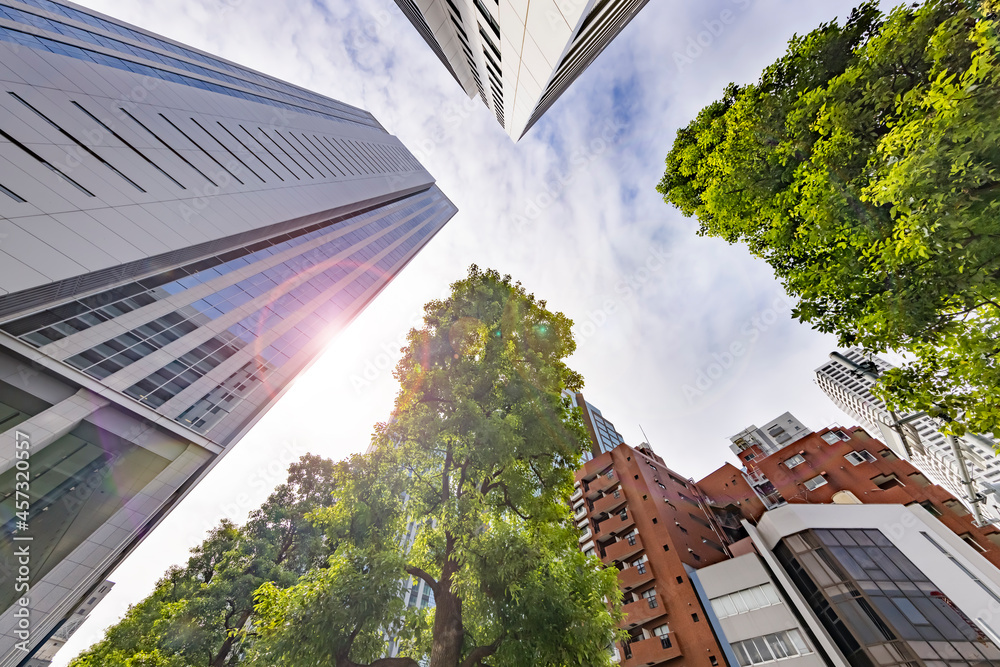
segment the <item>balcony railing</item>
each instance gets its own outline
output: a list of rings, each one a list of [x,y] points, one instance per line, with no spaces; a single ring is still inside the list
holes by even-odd
[[[618,572],[619,583],[621,589],[627,591],[652,581],[653,575],[651,570],[646,563],[642,563],[637,566],[627,567]]]
[[[644,599],[646,604],[639,602],[628,603],[624,607],[626,617],[622,623],[622,627],[633,628],[643,625],[652,620],[660,617],[666,615],[666,609],[659,604],[655,595]]]
[[[629,537],[618,541],[605,547],[605,558],[606,562],[611,560],[618,561],[625,561],[630,557],[643,550],[643,544],[641,538],[635,535],[630,535]]]
[[[682,655],[681,648],[674,637],[673,641],[669,635],[663,635],[658,637],[649,638],[622,644],[623,653],[622,667],[644,667],[652,665],[673,664],[672,662],[668,662]]]

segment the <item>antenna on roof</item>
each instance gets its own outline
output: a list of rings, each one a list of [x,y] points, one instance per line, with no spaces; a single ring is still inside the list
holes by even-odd
[[[640,430],[642,433],[644,437],[644,439],[647,445],[649,444],[649,440],[647,436],[642,428],[641,423],[639,425]]]

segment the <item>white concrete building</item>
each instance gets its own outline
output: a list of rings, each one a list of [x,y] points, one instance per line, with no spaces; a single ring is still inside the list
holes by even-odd
[[[832,664],[937,667],[985,667],[1000,664],[1000,571],[919,505],[820,505],[790,504],[765,513],[756,527],[743,521],[753,543],[774,578],[820,645],[835,647]]]
[[[273,405],[339,329],[348,325],[457,211],[414,157],[368,113],[71,4],[46,0],[0,0],[0,528],[0,667],[17,665],[100,587],[108,574]],[[26,496],[23,473],[31,472]]]
[[[925,415],[908,420],[906,415],[891,415],[883,401],[873,396],[870,390],[875,383],[870,377],[853,369],[834,357],[815,370],[817,384],[844,412],[856,419],[875,437],[880,438],[901,458],[910,462],[929,478],[950,492],[971,510],[976,503],[986,523],[1000,522],[1000,459],[994,451],[996,444],[990,437],[969,434],[958,439],[976,495],[970,498],[953,448],[941,432],[937,420]],[[893,366],[879,357],[868,358],[860,349],[851,349],[842,354],[853,363],[871,362],[875,373],[880,374]],[[907,423],[900,425],[904,438],[892,425],[905,419]]]
[[[730,438],[732,451],[739,457],[741,452],[754,445],[758,445],[766,457],[813,432],[788,411],[759,428],[752,425]]]
[[[400,8],[469,96],[479,96],[505,130],[515,141],[521,138],[567,88],[638,13],[649,0],[469,0],[395,0]]]
[[[697,570],[689,570],[689,576],[695,584],[709,620],[726,653],[727,662],[732,665],[752,665],[760,658],[759,662],[781,661],[789,667],[850,667],[830,642],[825,646],[812,636],[809,628],[800,620],[796,608],[789,604],[781,587],[757,553],[744,554]]]

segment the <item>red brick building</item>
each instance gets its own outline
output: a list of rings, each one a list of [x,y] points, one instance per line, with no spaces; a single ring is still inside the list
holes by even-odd
[[[636,449],[623,444],[587,462],[577,474],[578,490],[573,496],[575,516],[581,531],[581,544],[585,551],[593,550],[607,565],[617,568],[624,596],[626,618],[622,625],[633,638],[617,647],[622,667],[661,665],[667,663],[695,667],[727,664],[684,567],[696,568],[729,558],[725,535],[715,526],[712,514],[695,484],[666,467],[662,459],[646,447]]]
[[[751,445],[739,453],[746,466],[746,474],[728,463],[697,483],[715,507],[727,507],[754,522],[770,507],[786,503],[825,504],[829,503],[921,505],[996,566],[1000,567],[1000,530],[993,526],[981,528],[974,525],[971,513],[950,493],[930,481],[912,465],[899,459],[884,443],[871,437],[861,427],[824,429],[810,434],[765,457],[757,445]]]

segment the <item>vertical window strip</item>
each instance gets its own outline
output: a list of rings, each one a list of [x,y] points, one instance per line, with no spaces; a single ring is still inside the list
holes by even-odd
[[[977,577],[962,564],[958,560],[953,554],[945,549],[926,532],[920,531],[921,534],[935,547],[943,554],[968,577],[971,579],[991,597],[995,602],[1000,603],[1000,597],[982,581]]]
[[[262,182],[267,182],[251,168],[231,150],[196,120],[193,117],[189,119],[202,130],[207,135],[211,138],[240,164],[249,171]]]
[[[330,178],[334,177],[333,171],[330,168],[325,159],[321,159],[320,154],[306,145],[307,138],[303,132],[302,138],[298,137],[289,130],[288,134],[312,159],[309,164],[314,163],[321,166],[325,169],[331,171]],[[316,168],[324,178],[328,177],[317,165]],[[304,137],[306,141],[302,141]]]
[[[332,177],[336,177],[343,174],[342,173],[338,174],[336,165],[330,154],[323,150],[321,146],[307,135],[303,133],[302,137],[306,140],[323,159],[325,165],[327,165],[331,172]]]
[[[189,135],[182,130],[162,113],[158,113],[159,116],[197,148],[208,158],[236,180],[236,181],[242,185],[246,184],[220,162],[199,144],[192,139]]]
[[[141,152],[133,145],[116,132],[109,126],[91,113],[81,105],[75,101],[70,102],[75,106],[92,120],[109,132],[113,136],[134,152],[137,155],[180,188],[186,189],[184,185],[180,183],[147,156]]]
[[[222,123],[217,121],[217,124],[249,153],[252,155],[273,174],[281,181],[285,181],[274,169],[248,147],[244,143],[225,127]]]
[[[359,151],[365,159],[366,163],[371,166],[377,171],[382,171],[382,167],[369,149],[369,145],[365,142],[358,141],[356,145]]]
[[[373,166],[374,173],[378,173],[383,171],[383,169],[377,158],[376,158],[371,150],[370,145],[366,142],[358,141],[357,144],[359,151],[364,155],[368,157],[367,163]]]
[[[389,150],[387,146],[381,144],[380,148],[391,166],[392,170],[397,171],[399,170],[399,165],[398,161]]]
[[[278,141],[269,135],[267,133],[263,128],[258,127],[262,134],[264,136],[270,140],[279,150],[287,156],[289,160],[305,173],[305,175],[311,179],[316,178],[298,162]],[[277,135],[277,130],[274,130]]]
[[[172,153],[213,185],[217,187],[219,186],[209,177],[184,157],[180,153],[167,143],[148,127],[126,110],[120,107],[120,111],[126,115],[153,137],[162,145],[172,152]]]
[[[0,137],[2,137],[17,147],[51,171],[89,197],[95,197],[95,195],[80,184],[16,139],[0,128]]]
[[[8,94],[34,113],[48,124],[114,173],[141,192],[145,193],[145,190],[107,161],[77,139],[72,135],[14,92],[8,90]]]
[[[26,200],[15,193],[11,190],[1,184],[0,185],[0,192],[2,192],[9,197],[19,203],[27,203]]]
[[[355,142],[344,138],[343,143],[348,146],[358,165],[365,173],[372,174],[374,173],[366,162],[367,162],[362,156],[358,150]]]
[[[364,145],[366,145],[367,149],[373,156],[376,161],[379,165],[382,172],[386,173],[390,170],[381,155],[377,150],[377,146],[373,144],[369,143]]]
[[[336,146],[335,141],[327,137],[322,137],[327,143],[338,157],[338,158],[342,164],[351,175],[357,175],[352,168],[350,163]]]
[[[301,180],[299,176],[278,159],[262,142],[253,135],[243,126],[239,125],[240,128],[252,139],[280,165],[285,169],[291,173],[296,180]]]
[[[275,134],[285,141],[293,150],[301,156],[303,160],[319,174],[321,178],[326,178],[325,173],[321,170],[295,146],[296,145],[276,129],[275,130]],[[294,136],[289,130],[288,135],[294,139]],[[308,152],[308,151],[303,144],[303,148]],[[301,145],[301,141],[297,143]],[[312,157],[315,161],[315,156]]]
[[[394,159],[388,151],[384,145],[378,144],[377,143],[376,147],[381,155],[388,165],[388,169],[391,171],[397,171],[397,166]]]
[[[348,160],[352,168],[356,173],[356,175],[362,175],[365,173],[358,161],[356,156],[350,149],[345,140],[334,138],[332,140],[341,150]]]

